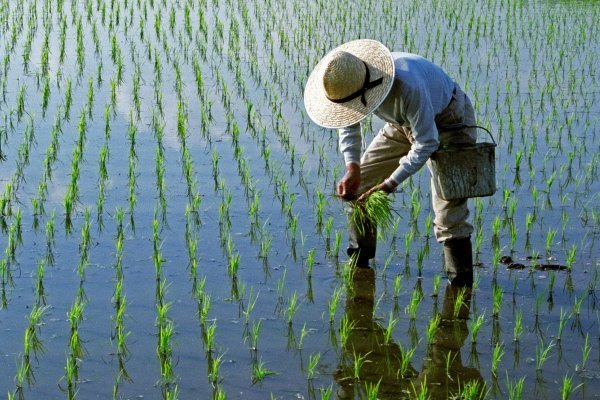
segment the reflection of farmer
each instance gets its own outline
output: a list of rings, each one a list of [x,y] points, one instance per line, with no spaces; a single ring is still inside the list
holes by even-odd
[[[459,288],[453,285],[447,285],[441,316],[441,321],[432,343],[428,343],[427,353],[423,365],[422,372],[418,373],[410,364],[401,375],[402,352],[400,347],[391,341],[385,345],[383,328],[373,320],[375,283],[375,271],[371,269],[357,269],[352,279],[352,288],[347,297],[345,313],[349,323],[354,326],[342,351],[340,363],[334,377],[339,385],[337,399],[355,399],[357,394],[364,390],[356,385],[379,384],[378,398],[385,399],[403,398],[419,390],[424,382],[431,399],[445,399],[459,393],[461,387],[470,382],[477,381],[483,388],[483,378],[477,369],[463,366],[460,349],[468,335],[467,320],[469,313],[471,289]],[[359,378],[355,380],[354,362],[359,357],[365,360],[360,370]],[[457,296],[463,300],[455,316],[454,307]]]
[[[440,145],[474,143],[476,134],[472,128],[454,129],[457,123],[470,126],[475,124],[474,112],[469,99],[456,83],[439,67],[417,55],[398,52],[392,53],[378,41],[363,39],[346,43],[333,50],[322,59],[311,74],[305,88],[305,105],[310,118],[322,127],[339,128],[340,148],[345,160],[346,172],[337,187],[338,195],[347,200],[379,190],[389,193],[423,166]],[[463,285],[472,283],[472,254],[470,238],[472,226],[466,221],[469,213],[466,199],[447,201],[441,199],[432,184],[435,233],[437,240],[444,243],[446,272],[454,285]],[[368,266],[368,260],[375,256],[376,244],[376,227],[361,234],[350,224],[348,255],[358,254],[359,266]],[[372,112],[387,122],[370,144],[361,158],[361,121]]]
[[[357,388],[357,384],[379,384],[379,398],[392,399],[399,398],[403,392],[411,388],[410,379],[418,375],[410,365],[402,378],[399,373],[403,356],[400,347],[391,341],[385,345],[383,328],[373,320],[375,284],[375,271],[371,269],[356,269],[352,281],[352,287],[347,296],[345,315],[353,328],[343,349],[339,367],[335,374],[335,378],[339,385],[336,399],[354,399],[355,395],[365,390]],[[357,357],[364,358],[364,363],[360,369],[359,380],[355,379],[354,363]]]
[[[476,381],[479,385],[478,389],[483,390],[484,381],[478,369],[462,366],[461,348],[469,333],[467,323],[470,306],[471,290],[466,288],[459,288],[453,285],[447,285],[441,315],[441,321],[432,343],[428,344],[427,354],[423,363],[423,368],[414,384],[415,388],[420,388],[422,382],[426,382],[428,393],[432,399],[441,399],[452,398],[452,395],[457,395],[465,384]],[[462,298],[461,304],[455,312],[456,298]]]

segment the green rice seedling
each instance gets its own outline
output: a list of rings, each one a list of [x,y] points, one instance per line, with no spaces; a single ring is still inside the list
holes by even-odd
[[[222,386],[218,384],[215,384],[215,389],[213,390],[212,397],[213,400],[226,400],[226,394]]]
[[[477,343],[477,337],[479,332],[485,321],[485,314],[480,314],[475,318],[471,319],[469,323],[469,327],[471,332],[471,341],[473,344]]]
[[[214,321],[209,325],[207,326],[204,332],[205,350],[206,353],[211,353],[214,349],[216,329],[217,327],[216,321]]]
[[[581,305],[583,304],[583,300],[586,298],[586,294],[582,293],[580,297],[575,296],[575,300],[573,303],[573,316],[574,314],[578,319],[581,314]]]
[[[309,331],[310,330],[306,329],[306,323],[304,323],[301,330],[300,335],[297,346],[298,350],[301,350],[302,348],[305,337],[308,335]]]
[[[564,329],[566,323],[570,317],[565,310],[564,312],[561,306],[559,321],[558,330],[556,337],[556,341],[561,341]]]
[[[92,115],[94,100],[95,95],[94,92],[94,79],[91,75],[88,81],[87,103],[88,115],[88,116],[91,120],[93,117],[93,113]]]
[[[399,320],[398,319],[393,317],[393,312],[390,312],[387,327],[385,328],[384,335],[384,344],[389,345],[391,341],[393,330]]]
[[[43,258],[38,261],[37,265],[37,269],[36,292],[36,304],[38,305],[42,304],[46,305],[46,296],[44,287],[45,265],[45,261]]]
[[[229,276],[233,278],[237,277],[237,273],[239,268],[240,258],[240,256],[238,252],[237,252],[229,257],[228,272]]]
[[[449,377],[451,376],[450,372],[458,354],[454,351],[449,351],[444,355],[444,359],[446,375]]]
[[[325,388],[321,387],[319,390],[320,396],[320,400],[329,400],[332,398],[333,392],[333,387],[331,384],[329,387]]]
[[[316,193],[317,198],[316,205],[316,221],[317,229],[320,230],[323,223],[323,217],[324,209],[326,205],[327,204],[325,195],[319,190],[317,188]],[[285,189],[286,185],[284,185],[286,184],[282,185],[282,189]],[[282,183],[285,182],[284,180]]]
[[[543,366],[548,359],[550,351],[556,345],[551,341],[545,348],[543,342],[540,341],[538,345],[536,347],[536,371],[540,372],[542,370]]]
[[[34,356],[41,355],[44,351],[43,345],[39,337],[40,328],[42,324],[42,319],[43,315],[48,308],[48,306],[41,306],[35,303],[28,317],[28,325],[25,332],[24,347],[24,355],[29,356],[30,354]]]
[[[67,388],[67,399],[74,399],[76,390],[75,389],[77,384],[78,376],[78,370],[77,361],[73,356],[68,355],[66,359],[65,370],[65,375],[62,379],[66,380]]]
[[[426,400],[430,399],[428,392],[427,380],[426,377],[425,377],[418,386],[418,387],[414,385],[415,384],[411,382],[412,390],[411,394],[411,398],[414,400]]]
[[[356,264],[358,260],[356,256],[351,256],[348,261],[342,264],[342,278],[345,285],[347,294],[353,294],[354,288],[352,284],[354,275],[356,271]]]
[[[275,372],[265,367],[265,362],[262,361],[258,361],[253,364],[252,372],[253,378],[252,380],[253,384],[254,384],[265,379],[267,376],[276,374]]]
[[[379,389],[382,378],[377,383],[373,382],[365,382],[365,390],[366,398],[369,400],[375,400],[379,399]]]
[[[499,236],[501,228],[501,220],[499,216],[496,216],[493,221],[492,224],[492,242],[493,248],[495,248],[499,247]]]
[[[515,322],[513,330],[513,341],[515,342],[519,342],[519,341],[524,329],[523,326],[522,318],[523,314],[521,309],[520,309],[516,311],[515,316]]]
[[[370,352],[367,353],[362,355],[357,353],[353,350],[353,364],[354,378],[358,380],[359,378],[360,380],[360,373],[365,363],[366,362],[370,362],[367,358],[370,353]]]
[[[424,261],[426,257],[429,252],[429,245],[426,241],[424,246],[420,248],[417,254],[417,262],[418,276],[421,277],[422,275],[422,271],[424,263]]]
[[[357,323],[357,321],[350,321],[347,315],[344,315],[341,320],[340,323],[340,330],[339,328],[340,335],[340,339],[342,347],[345,348],[349,337],[351,333],[355,327]]]
[[[251,346],[251,350],[256,351],[257,351],[258,347],[258,343],[260,334],[261,326],[261,320],[259,319],[257,323],[253,323],[251,328],[250,337]]]
[[[321,352],[320,354],[319,352],[315,354],[311,354],[309,357],[307,368],[307,379],[311,381],[314,377],[316,373],[316,369],[321,356]]]
[[[158,335],[157,354],[159,358],[163,383],[168,383],[172,381],[175,376],[172,363],[172,354],[173,350],[171,341],[174,334],[174,325],[172,321],[166,319],[165,323],[159,324]]]
[[[530,235],[531,231],[531,228],[534,222],[535,222],[534,215],[530,213],[527,213],[526,216],[525,220],[526,232],[525,231],[526,237],[526,243],[529,244]]]
[[[495,247],[493,250],[492,261],[493,273],[496,274],[498,269],[501,256],[502,249],[499,247]]]
[[[408,257],[410,253],[410,249],[414,236],[414,232],[411,230],[406,233],[404,237],[405,245],[405,253],[406,257]]]
[[[64,110],[64,115],[65,119],[69,120],[71,107],[72,105],[72,84],[71,79],[67,79],[66,88],[65,87]]]
[[[589,335],[590,334],[586,333],[584,345],[582,349],[582,356],[581,365],[577,364],[575,368],[576,371],[585,371],[587,362],[588,359],[592,349],[592,347],[589,342]]]
[[[400,292],[402,288],[402,275],[398,274],[394,277],[394,283],[393,296],[396,300],[399,296]]]
[[[83,319],[83,311],[87,303],[83,299],[78,298],[73,304],[70,310],[67,315],[70,323],[71,328],[71,332],[69,342],[69,346],[72,357],[81,358],[84,352],[83,342],[81,340],[79,336],[79,330],[78,330],[80,321]]]
[[[487,399],[490,391],[489,387],[486,390],[486,384],[476,380],[466,382],[464,385],[458,387],[458,392],[450,398],[453,400],[482,400]]]
[[[276,284],[277,290],[278,302],[282,303],[283,299],[283,292],[286,286],[286,283],[287,269],[284,269],[283,275],[279,278],[277,280],[277,286]]]
[[[497,377],[498,367],[501,360],[504,354],[504,352],[503,345],[500,343],[496,343],[496,344],[492,352],[492,356],[491,369],[492,376]]]
[[[253,287],[251,287],[246,307],[242,311],[243,314],[245,319],[245,323],[248,324],[250,316],[252,313],[256,305],[256,303],[258,299],[259,294],[254,295],[254,292]]]
[[[429,237],[429,232],[431,232],[432,225],[433,219],[432,214],[428,214],[425,221],[425,227],[426,237]]]
[[[42,115],[45,116],[46,110],[48,106],[49,101],[51,92],[50,87],[50,82],[48,77],[46,77],[42,91]]]
[[[584,384],[580,384],[575,387],[573,387],[573,376],[569,377],[567,373],[563,378],[562,382],[562,386],[560,391],[561,393],[561,400],[568,400],[571,396],[577,389],[583,385]]]
[[[409,349],[405,349],[399,341],[398,345],[400,349],[400,353],[402,356],[400,360],[400,364],[399,368],[397,372],[397,377],[404,378],[408,377],[409,368],[412,360],[417,349],[416,345]]]
[[[428,344],[432,344],[436,343],[436,335],[440,326],[441,318],[439,314],[436,314],[434,317],[430,318],[429,322],[427,326],[427,331],[426,329]]]
[[[392,261],[395,255],[395,252],[390,252],[384,263],[382,270],[382,275],[385,276],[386,276],[386,272]]]
[[[459,317],[461,310],[467,307],[467,303],[465,299],[466,297],[466,288],[463,287],[458,290],[453,306],[453,316],[455,319]]]
[[[503,291],[502,287],[498,286],[499,285],[495,285],[492,287],[493,303],[493,308],[492,315],[494,318],[498,318],[501,310],[503,298],[504,291]]]
[[[434,276],[433,283],[433,291],[432,295],[433,297],[437,297],[439,294],[439,288],[441,281],[441,275],[438,274]]]
[[[546,243],[545,245],[546,257],[549,258],[551,253],[551,250],[557,231],[552,229],[549,229],[546,236]]]
[[[24,85],[20,84],[18,89],[17,96],[17,118],[18,122],[20,122],[25,112],[25,101],[26,89]]]
[[[327,240],[328,241],[330,237],[332,230],[334,219],[332,216],[330,216],[326,219],[325,226],[325,236]]]
[[[508,400],[522,400],[523,396],[523,392],[525,380],[525,377],[518,379],[513,383],[509,378],[507,373],[506,381]]]
[[[211,298],[209,294],[205,293],[204,292],[199,300],[198,307],[199,319],[202,326],[205,326],[211,306]]]
[[[363,199],[356,200],[353,204],[351,219],[358,229],[359,233],[364,234],[366,229],[371,229],[372,225],[380,228],[381,232],[387,232],[394,222],[392,216],[392,207],[393,199],[385,193],[381,191],[377,191]]]
[[[293,318],[299,306],[298,297],[296,291],[294,291],[294,292],[290,297],[288,300],[288,306],[286,310],[287,320],[288,324],[291,325],[293,321]]]
[[[411,221],[412,225],[416,228],[418,219],[421,209],[421,193],[420,189],[416,188],[411,194],[411,202],[410,207]]]
[[[220,379],[220,366],[222,365],[223,359],[224,354],[220,354],[220,355],[214,358],[209,358],[208,375],[209,382],[213,385],[217,385]]]
[[[572,245],[570,249],[567,251],[565,260],[567,269],[569,271],[573,270],[572,269],[573,263],[574,265],[577,250],[577,246],[576,245]]]
[[[338,287],[333,290],[332,296],[328,302],[328,308],[329,320],[330,324],[333,324],[339,303],[339,301],[341,297],[343,292],[343,288],[339,287]]]
[[[334,245],[332,249],[331,254],[335,257],[337,257],[339,253],[339,251],[341,247],[342,238],[342,234],[338,231],[336,230],[335,232],[335,236]]]
[[[515,250],[515,246],[518,236],[517,230],[516,228],[516,224],[511,220],[510,225],[509,223],[510,237],[510,245],[511,252],[512,254]]]
[[[164,399],[167,400],[177,400],[179,397],[179,389],[177,384],[176,383],[173,387],[169,386],[167,387],[165,392],[164,393]]]
[[[417,318],[417,314],[419,306],[422,300],[422,295],[416,290],[414,290],[411,299],[409,303],[406,307],[405,312],[410,316],[411,320],[415,320]]]
[[[479,226],[476,230],[475,238],[475,242],[474,255],[475,255],[474,264],[477,265],[481,263],[480,257],[481,251],[485,238],[485,236],[483,230],[483,226]]]
[[[307,273],[308,277],[311,277],[315,259],[315,248],[313,248],[309,250],[306,261],[307,269]]]

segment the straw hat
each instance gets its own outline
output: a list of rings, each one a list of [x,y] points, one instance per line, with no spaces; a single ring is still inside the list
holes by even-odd
[[[349,126],[359,122],[378,107],[383,101],[391,89],[394,76],[394,60],[389,50],[380,42],[367,39],[360,39],[343,44],[329,52],[317,65],[309,77],[305,89],[304,96],[305,108],[310,118],[317,124],[326,128],[340,128]]]

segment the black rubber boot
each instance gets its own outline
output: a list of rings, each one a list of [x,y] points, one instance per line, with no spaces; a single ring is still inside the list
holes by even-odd
[[[473,268],[472,247],[470,237],[465,238],[451,239],[444,241],[444,248],[445,268],[450,284],[454,286],[464,286],[471,287],[473,283]]]
[[[347,255],[350,257],[355,259],[357,267],[364,268],[369,268],[369,260],[375,257],[376,248],[377,230],[375,225],[371,223],[365,226],[364,232],[360,233],[358,229],[351,219],[349,217],[348,226],[348,242]]]

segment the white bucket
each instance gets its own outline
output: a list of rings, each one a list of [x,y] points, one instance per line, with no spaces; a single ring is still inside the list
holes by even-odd
[[[494,194],[496,190],[495,173],[495,150],[496,144],[492,137],[493,144],[486,142],[441,148],[432,154],[430,161],[433,184],[439,196],[445,200],[450,200],[489,196]]]

